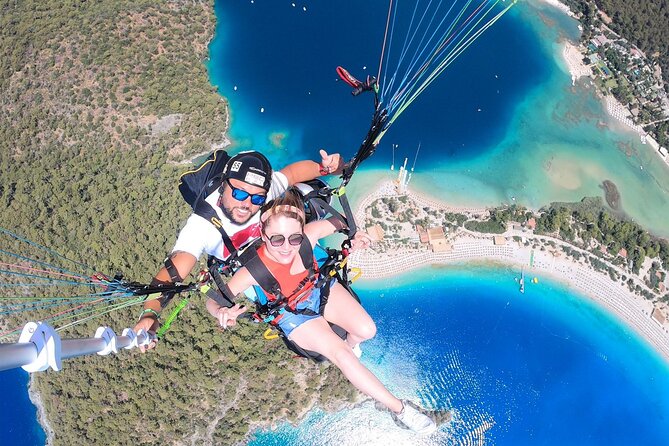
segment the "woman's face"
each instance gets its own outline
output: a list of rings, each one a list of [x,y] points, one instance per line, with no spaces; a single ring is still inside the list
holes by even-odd
[[[267,255],[277,262],[283,264],[290,264],[293,260],[298,252],[300,247],[300,242],[293,246],[290,242],[291,239],[295,243],[303,233],[303,228],[298,220],[281,215],[276,215],[269,218],[263,232],[262,237],[265,244]],[[283,236],[283,242],[278,246],[273,246],[272,239],[277,244]]]

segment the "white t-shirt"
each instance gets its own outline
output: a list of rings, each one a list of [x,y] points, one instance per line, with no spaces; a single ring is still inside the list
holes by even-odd
[[[197,259],[204,253],[212,255],[221,260],[225,260],[230,255],[217,228],[205,218],[193,213],[179,233],[178,237],[172,252],[181,251],[191,254]],[[220,195],[217,189],[205,199],[213,208],[223,224],[223,228],[237,248],[256,238],[260,237],[260,212],[256,213],[245,223],[241,225],[232,223],[223,213],[217,204]],[[269,201],[285,192],[289,185],[287,177],[282,172],[273,172],[272,180],[268,196]]]

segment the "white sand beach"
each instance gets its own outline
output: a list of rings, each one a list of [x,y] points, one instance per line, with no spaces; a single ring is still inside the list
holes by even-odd
[[[505,233],[506,242],[500,245],[494,243],[492,235],[484,235],[461,229],[455,234],[449,234],[447,239],[452,248],[446,252],[433,252],[428,249],[417,250],[405,247],[379,252],[374,251],[373,247],[365,251],[354,252],[350,257],[350,264],[361,269],[365,278],[376,279],[394,276],[418,268],[452,263],[475,262],[496,262],[523,267],[527,278],[539,277],[539,284],[542,278],[548,276],[569,286],[577,293],[586,296],[620,319],[642,336],[669,362],[669,322],[662,325],[651,317],[653,304],[630,291],[623,281],[614,282],[607,274],[596,270],[584,261],[577,261],[562,252],[561,246],[566,246],[583,254],[587,253],[560,240],[545,236],[537,236],[526,230],[516,230]],[[372,194],[362,200],[357,209],[356,221],[364,222],[365,210],[372,202],[381,197],[395,195],[393,182],[385,182]],[[422,206],[445,209],[454,212],[485,215],[488,210],[455,208],[442,203],[409,193],[408,196]],[[513,241],[513,236],[522,237],[529,245]],[[646,286],[638,278],[634,277],[635,285]],[[630,277],[629,273],[619,270],[619,275]]]
[[[584,55],[580,51],[578,47],[567,41],[564,43],[563,56],[573,80],[574,81],[581,77],[587,76],[591,76],[592,74],[591,68],[584,63],[583,60]]]
[[[610,94],[602,95],[606,109],[609,115],[624,126],[638,134],[642,143],[647,144],[659,155],[659,144],[639,125],[634,123],[632,114],[628,108],[617,100],[614,96]],[[593,73],[592,68],[584,62],[584,47],[580,45],[575,45],[565,40],[562,55],[567,67],[572,80],[572,86],[580,77],[592,77]],[[540,0],[564,11],[572,17],[577,18],[570,10],[569,7],[561,3],[557,0]],[[669,159],[662,157],[663,161],[669,164]]]
[[[40,393],[34,388],[34,384],[33,382],[34,378],[31,374],[29,388],[29,397],[32,403],[37,409],[38,414],[37,419],[45,433],[47,438],[46,439],[45,446],[50,446],[54,444],[55,434],[48,420],[45,408]]]
[[[575,17],[575,15],[566,4],[563,3],[558,0],[539,0],[539,1],[550,5],[561,10],[562,11],[566,14],[572,17]]]

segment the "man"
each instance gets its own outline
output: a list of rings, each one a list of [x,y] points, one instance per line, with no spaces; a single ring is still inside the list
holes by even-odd
[[[305,160],[288,165],[278,172],[273,172],[268,160],[258,152],[243,152],[234,156],[227,162],[223,171],[223,180],[220,187],[205,198],[205,206],[209,205],[215,214],[209,220],[196,213],[192,214],[179,234],[175,245],[164,266],[154,278],[151,285],[168,284],[182,281],[193,269],[201,255],[205,253],[224,263],[240,248],[260,237],[260,224],[258,212],[264,203],[283,193],[288,186],[313,179],[319,176],[339,173],[343,167],[341,158],[339,154],[328,155],[326,151],[320,149],[321,163]],[[134,329],[136,333],[141,329],[155,333],[159,326],[158,318],[165,296],[161,298],[145,302],[140,318]],[[155,347],[157,341],[153,340],[148,346],[139,348],[142,352]]]

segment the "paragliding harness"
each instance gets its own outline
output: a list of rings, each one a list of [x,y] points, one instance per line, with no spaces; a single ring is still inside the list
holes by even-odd
[[[323,282],[319,280],[320,272],[314,258],[310,241],[305,237],[300,244],[298,254],[307,273],[304,279],[300,281],[296,288],[287,295],[283,294],[279,283],[265,264],[259,255],[255,255],[244,265],[263,291],[269,295],[267,299],[256,299],[256,312],[254,317],[272,325],[276,326],[283,315],[286,311],[296,314],[302,314],[313,316],[320,314],[307,308],[298,310],[298,305],[307,298],[315,288],[326,288],[329,293],[329,286],[324,287]]]
[[[215,151],[197,168],[183,173],[179,179],[178,188],[184,199],[192,208],[194,213],[208,221],[219,231],[226,249],[231,254],[224,262],[210,255],[208,262],[208,267],[215,267],[226,276],[231,276],[233,272],[245,263],[244,251],[253,252],[254,241],[238,248],[234,246],[230,237],[226,232],[215,209],[204,199],[219,188],[224,179],[223,172],[225,165],[231,157],[225,150],[220,149]],[[319,179],[315,179],[296,185],[304,197],[307,222],[323,217],[334,210],[330,204],[331,190],[326,183]],[[170,268],[167,264],[168,272]]]
[[[225,231],[216,212],[204,199],[219,187],[223,180],[223,169],[230,157],[224,150],[216,150],[196,169],[183,173],[179,181],[179,189],[185,201],[191,205],[193,212],[208,221],[217,228],[230,255],[225,261],[210,255],[207,262],[209,274],[219,291],[206,286],[199,288],[203,293],[223,306],[234,306],[233,297],[225,295],[226,283],[225,277],[231,277],[234,272],[242,266],[246,266],[262,288],[278,298],[271,301],[257,288],[257,310],[253,318],[257,322],[263,321],[271,324],[274,320],[278,321],[280,314],[286,311],[307,313],[312,310],[297,310],[296,306],[299,301],[299,297],[308,295],[314,287],[321,289],[321,306],[318,314],[322,314],[328,298],[332,279],[338,280],[359,301],[356,294],[351,290],[345,267],[349,243],[345,240],[341,250],[317,248],[325,255],[319,256],[318,264],[314,264],[314,253],[307,239],[303,240],[299,253],[308,273],[303,285],[288,297],[282,295],[278,283],[258,257],[257,250],[261,243],[260,238],[238,249],[234,246],[229,236]],[[306,223],[331,215],[345,223],[350,238],[354,235],[356,228],[351,209],[342,187],[336,190],[330,187],[319,178],[295,185],[303,197]],[[319,361],[326,359],[314,352],[304,351],[292,342],[279,330],[279,335],[290,349],[299,355]],[[346,217],[336,210],[331,204],[332,198],[336,194]],[[346,338],[346,331],[333,324],[333,330],[342,338]],[[164,263],[171,277],[175,269],[168,258]],[[173,279],[180,280],[177,274]]]
[[[343,242],[341,250],[327,248],[317,267],[313,263],[314,252],[306,238],[300,248],[300,257],[308,272],[304,286],[287,297],[282,295],[278,283],[258,257],[257,250],[261,243],[260,238],[237,250],[225,232],[215,211],[204,199],[220,185],[223,179],[222,170],[230,156],[223,150],[216,151],[197,169],[183,174],[180,179],[179,188],[184,198],[193,208],[194,212],[212,223],[220,232],[226,247],[231,254],[224,262],[210,255],[208,262],[209,273],[220,292],[214,293],[208,289],[208,295],[224,306],[232,306],[234,296],[225,296],[226,284],[223,276],[229,277],[244,264],[263,290],[267,290],[277,298],[271,302],[256,286],[257,309],[253,319],[272,323],[280,313],[287,311],[308,313],[313,310],[296,310],[299,299],[293,299],[295,294],[304,295],[308,284],[308,289],[321,288],[321,302],[318,314],[322,315],[329,296],[331,281],[335,279],[359,302],[359,298],[350,285],[357,276],[349,280],[346,265],[350,241],[357,231],[351,208],[345,193],[345,188],[359,164],[373,154],[386,128],[388,117],[387,111],[380,106],[378,99],[378,84],[375,78],[370,76],[362,83],[341,67],[337,67],[338,75],[353,88],[352,94],[356,96],[363,92],[369,91],[373,93],[375,110],[370,129],[355,156],[344,166],[341,185],[333,189],[319,179],[296,185],[304,197],[306,223],[331,215],[343,221],[348,238]],[[304,350],[290,341],[280,329],[279,334],[288,348],[299,355],[321,362],[326,359],[317,353]],[[343,211],[343,215],[331,206],[332,195],[337,196]],[[330,324],[334,332],[344,339],[348,333],[340,327]],[[267,330],[264,337],[269,338]]]
[[[232,255],[238,251],[229,236],[225,231],[217,213],[210,204],[204,199],[221,186],[223,179],[223,173],[225,165],[231,157],[225,150],[220,149],[215,151],[199,166],[194,170],[188,171],[181,175],[179,179],[178,188],[184,199],[192,207],[193,212],[211,223],[220,233],[224,244],[229,253]]]
[[[280,285],[258,256],[258,249],[263,241],[259,239],[238,252],[235,262],[246,267],[259,285],[253,287],[251,299],[256,302],[256,310],[251,319],[255,322],[265,322],[275,327],[282,315],[286,312],[316,316],[322,314],[327,303],[333,279],[339,282],[359,303],[359,298],[351,288],[351,283],[357,276],[349,280],[346,266],[350,245],[350,239],[343,241],[341,249],[323,248],[317,245],[314,249],[306,237],[301,243],[298,253],[307,273],[305,279],[301,281],[297,288],[286,296],[281,291]],[[331,206],[326,200],[326,190],[333,192],[326,186],[304,194],[306,221],[310,222],[331,215],[341,220],[347,228],[345,233],[352,234],[356,227],[352,218],[347,219]],[[219,290],[226,290],[227,286],[223,276],[230,276],[234,270],[228,262],[222,262],[214,257],[210,257],[208,264],[211,277]],[[270,327],[263,335],[267,340],[280,337],[289,349],[300,356],[321,362],[327,359],[318,353],[302,349],[293,342],[279,329],[276,335]],[[320,289],[320,304],[318,312],[308,309],[297,309],[298,304],[310,295],[314,289]],[[218,296],[208,295],[223,306],[232,306],[234,296],[221,297],[226,292],[220,292]],[[329,324],[334,332],[344,340],[348,333],[342,328],[334,324]],[[345,207],[350,213],[350,207],[344,196]],[[263,290],[264,289],[275,298],[271,300]]]
[[[344,286],[359,303],[359,298],[351,288],[346,265],[346,258],[348,254],[348,239],[341,250],[317,247],[313,251],[309,242],[306,238],[300,247],[299,254],[308,274],[293,291],[287,297],[282,293],[277,280],[257,255],[244,265],[259,285],[254,288],[256,295],[256,311],[253,316],[255,320],[265,322],[275,327],[286,312],[311,316],[322,316],[328,301],[331,287],[335,280]],[[282,330],[278,328],[278,335],[282,339],[286,347],[298,355],[319,362],[327,359],[316,352],[303,349],[287,337]],[[317,311],[307,308],[298,308],[299,303],[308,298],[315,289],[320,290],[320,303]],[[333,323],[329,323],[332,330],[342,339],[346,339],[347,331]],[[267,340],[277,336],[271,334],[272,330],[267,330],[264,335]],[[268,299],[264,290],[270,293],[275,299]]]

